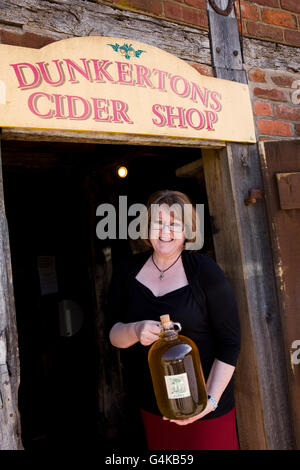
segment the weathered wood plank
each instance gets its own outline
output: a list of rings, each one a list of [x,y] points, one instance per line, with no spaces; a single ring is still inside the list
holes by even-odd
[[[160,136],[145,136],[130,134],[122,134],[87,132],[66,131],[37,129],[2,128],[1,138],[4,140],[19,140],[42,141],[71,142],[77,142],[90,143],[105,144],[109,143],[114,144],[142,145],[161,146],[192,147],[215,148],[220,149],[226,146],[224,141],[209,141],[198,139],[177,138]]]
[[[300,73],[300,48],[254,39],[247,38],[243,38],[243,42],[244,64],[246,68],[254,67],[263,69],[266,68],[296,73]]]
[[[256,204],[245,205],[244,201],[247,197],[249,188],[263,189],[259,157],[256,145],[234,145],[227,146],[227,158],[231,183],[235,197],[235,204],[239,230],[240,244],[243,255],[243,271],[244,281],[247,291],[248,314],[251,328],[244,331],[244,335],[252,335],[255,348],[259,386],[256,399],[262,403],[263,419],[267,445],[267,449],[293,449],[293,437],[289,409],[284,357],[285,353],[283,347],[281,322],[278,308],[277,297],[267,220],[266,208],[264,200],[257,200]],[[240,412],[244,413],[245,401],[240,403]],[[244,383],[243,371],[239,379],[239,384]],[[251,363],[248,358],[247,363],[251,368]],[[248,426],[252,425],[250,419]]]
[[[230,281],[236,296],[240,319],[242,335],[242,346],[235,376],[235,394],[239,437],[241,448],[245,450],[261,450],[267,448],[266,438],[264,430],[262,404],[260,399],[257,366],[257,359],[251,329],[247,292],[244,276],[244,267],[243,248],[240,237],[240,229],[236,205],[236,196],[231,185],[231,176],[226,154],[221,156],[216,151],[211,150],[203,152],[203,166],[209,206],[209,212],[214,222],[214,231],[213,236],[216,259]]]
[[[211,64],[210,48],[208,36],[208,32],[180,24],[180,35],[178,24],[149,16],[110,7],[106,5],[80,0],[62,0],[37,2],[36,0],[0,0],[0,23],[7,24],[23,30],[54,37],[56,39],[63,39],[69,37],[97,35],[119,37],[143,42],[160,48],[175,55],[181,59],[196,63]]]
[[[256,162],[251,157],[247,144],[241,154],[241,146],[237,145],[223,150],[219,158],[214,150],[205,151],[203,158],[204,171],[208,197],[210,214],[213,218],[215,227],[214,244],[217,260],[229,279],[235,291],[240,315],[242,334],[242,348],[237,369],[235,382],[237,415],[240,441],[243,449],[293,449],[292,431],[289,414],[285,372],[284,356],[280,318],[278,310],[266,220],[264,201],[259,201],[253,206],[245,206],[244,199],[247,195],[249,187],[260,187],[261,182],[255,170]]]
[[[192,177],[196,175],[203,170],[203,163],[202,158],[180,167],[176,169],[176,176],[179,177]]]
[[[212,60],[216,76],[224,79],[246,83],[244,75],[242,60],[242,56],[239,38],[237,22],[235,17],[234,10],[231,11],[230,15],[225,17],[215,12],[209,2],[207,2],[207,7],[210,31],[211,45]],[[218,4],[221,8],[225,9],[229,1],[225,0],[220,0]]]
[[[1,156],[1,147],[0,150],[0,450],[22,450],[20,421],[18,407],[18,390],[20,379],[19,364],[18,343],[12,277],[9,239],[7,222],[5,213]]]

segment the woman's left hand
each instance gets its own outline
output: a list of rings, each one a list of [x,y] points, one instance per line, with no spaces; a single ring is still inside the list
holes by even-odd
[[[193,423],[193,422],[198,420],[203,417],[209,413],[214,410],[214,408],[212,402],[209,400],[208,399],[206,408],[199,414],[190,418],[178,420],[174,419],[168,419],[170,418],[163,417],[164,420],[169,420],[169,421],[179,425],[185,425]]]

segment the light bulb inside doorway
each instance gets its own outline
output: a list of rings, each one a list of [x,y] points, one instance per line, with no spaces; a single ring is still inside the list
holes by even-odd
[[[118,168],[118,176],[121,178],[125,178],[127,176],[128,172],[127,168],[124,166],[122,166]]]

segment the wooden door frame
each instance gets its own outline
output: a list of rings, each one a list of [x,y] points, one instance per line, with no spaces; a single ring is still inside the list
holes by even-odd
[[[18,344],[18,339],[12,274],[11,257],[8,228],[5,209],[2,168],[1,147],[1,139],[0,142],[0,450],[22,450],[20,417],[18,407],[18,390],[20,382],[20,370]]]
[[[273,450],[294,448],[292,425],[288,403],[288,392],[284,361],[285,357],[280,316],[265,203],[263,198],[251,204],[245,205],[249,189],[262,189],[262,184],[256,145],[227,144],[226,148],[217,153],[213,150],[203,151],[203,163],[210,214],[213,218],[215,227],[214,244],[217,261],[230,281],[234,289],[239,309],[242,333],[242,348],[235,376],[236,405],[241,449]]]
[[[122,134],[92,133],[2,128],[2,140],[20,140],[74,142],[182,147],[194,147],[201,148],[210,215],[214,217],[214,223],[217,228],[213,236],[217,262],[224,271],[234,289],[240,313],[242,332],[242,349],[236,373],[236,405],[241,449],[291,449],[291,437],[289,416],[286,404],[286,389],[285,378],[279,377],[278,368],[282,364],[284,356],[282,346],[281,329],[278,322],[275,286],[269,244],[268,232],[264,224],[265,216],[263,203],[245,207],[244,198],[253,183],[249,177],[249,162],[255,145],[244,145],[213,141],[202,141],[195,139],[173,138]],[[1,257],[6,257],[10,264],[10,252],[2,250]],[[255,253],[255,249],[262,254],[261,258]],[[243,147],[242,162],[240,152]],[[12,324],[15,321],[12,314]]]

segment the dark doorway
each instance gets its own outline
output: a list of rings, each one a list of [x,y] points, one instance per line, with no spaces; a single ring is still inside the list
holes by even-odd
[[[19,395],[23,445],[25,449],[58,448],[70,446],[118,445],[125,431],[119,431],[118,413],[111,412],[105,417],[107,408],[98,405],[104,401],[100,395],[105,388],[98,385],[104,379],[103,362],[112,375],[117,370],[108,363],[113,358],[108,354],[109,344],[100,352],[99,330],[106,323],[98,300],[106,291],[99,288],[95,278],[97,272],[109,277],[112,271],[99,271],[109,250],[112,268],[120,257],[143,249],[141,245],[124,240],[97,240],[95,208],[104,201],[117,205],[120,194],[128,196],[128,206],[133,203],[145,203],[152,192],[161,189],[175,189],[186,193],[196,203],[205,203],[205,241],[202,251],[214,257],[210,220],[203,173],[198,172],[197,177],[178,177],[175,170],[201,158],[201,149],[38,142],[2,141],[3,174],[6,210],[9,229],[19,344],[21,379]],[[127,177],[120,180],[116,170],[121,163],[129,169]],[[127,431],[135,425],[134,421],[124,423]],[[114,381],[106,380],[111,386],[114,395]]]

